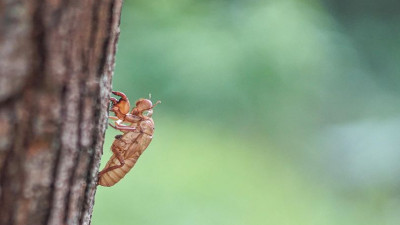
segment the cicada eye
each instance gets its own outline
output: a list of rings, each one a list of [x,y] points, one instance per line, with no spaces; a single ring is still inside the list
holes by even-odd
[[[153,110],[144,110],[142,114],[143,116],[150,117],[152,116]]]

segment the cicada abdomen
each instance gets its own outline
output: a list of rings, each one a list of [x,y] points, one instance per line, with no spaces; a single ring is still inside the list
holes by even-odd
[[[105,167],[99,175],[99,179],[98,184],[102,186],[112,186],[122,179],[132,168],[136,163],[140,156],[148,146],[151,142],[154,128],[154,124],[151,118],[140,122],[138,127],[136,127],[138,131],[133,131],[127,132],[122,135],[118,135],[112,144],[111,148],[114,153],[110,159],[107,163]]]
[[[137,157],[130,158],[124,160],[124,164],[123,166],[106,172],[99,177],[98,185],[105,186],[109,187],[112,186],[121,180],[131,169],[136,163],[140,155],[137,155]],[[120,162],[115,155],[113,155],[108,162],[105,167],[105,169],[120,165],[122,164]]]

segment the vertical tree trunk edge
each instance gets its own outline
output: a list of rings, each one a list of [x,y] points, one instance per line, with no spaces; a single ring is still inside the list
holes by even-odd
[[[116,47],[119,35],[119,28],[122,5],[122,0],[92,0],[84,1],[72,0],[54,1],[50,0],[40,1],[0,0],[0,225],[45,224],[90,224],[97,184],[97,175],[102,154],[108,113],[109,98],[115,61]]]

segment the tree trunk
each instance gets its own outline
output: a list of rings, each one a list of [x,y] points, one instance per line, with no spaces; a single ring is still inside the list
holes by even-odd
[[[97,176],[107,122],[107,111],[114,63],[115,49],[119,31],[119,23],[122,0],[0,0],[0,225],[45,224],[90,224],[96,188]]]

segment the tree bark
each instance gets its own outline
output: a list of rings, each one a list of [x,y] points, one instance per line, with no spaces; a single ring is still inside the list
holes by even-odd
[[[116,45],[119,33],[119,24],[122,0],[0,0],[0,225],[45,224],[90,224],[96,188],[97,176],[107,122],[107,112]]]

